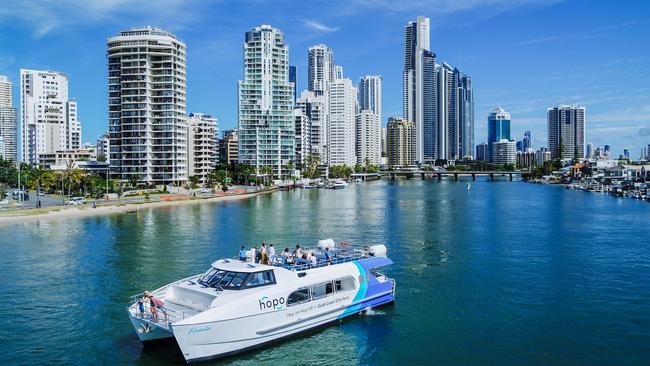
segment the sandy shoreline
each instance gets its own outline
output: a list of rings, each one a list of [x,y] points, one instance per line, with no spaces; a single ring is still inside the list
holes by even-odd
[[[31,209],[21,210],[26,214],[20,215],[3,216],[0,213],[0,225],[4,225],[23,222],[73,218],[124,213],[145,209],[159,207],[165,207],[227,201],[249,198],[278,191],[280,189],[275,188],[266,190],[214,197],[152,202],[138,203],[134,203],[99,205],[95,208],[89,205],[83,207],[67,206],[58,206],[51,208],[55,210],[36,213]]]

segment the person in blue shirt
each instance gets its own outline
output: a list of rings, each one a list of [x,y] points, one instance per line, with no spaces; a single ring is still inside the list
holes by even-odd
[[[244,246],[242,246],[240,251],[239,252],[239,257],[240,261],[246,261],[246,251]]]
[[[324,253],[325,258],[328,264],[330,264],[332,263],[331,258],[331,252],[329,252],[329,248],[326,247]]]

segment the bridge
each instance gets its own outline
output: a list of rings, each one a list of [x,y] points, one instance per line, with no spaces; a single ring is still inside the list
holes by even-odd
[[[405,176],[407,179],[419,177],[422,179],[437,177],[438,180],[441,180],[443,176],[453,176],[457,182],[459,176],[471,176],[472,180],[476,180],[476,176],[489,176],[493,182],[495,176],[508,177],[511,182],[514,176],[521,176],[521,175],[529,172],[525,171],[435,171],[413,170],[394,170],[392,171],[382,171],[381,175],[389,178],[390,179],[394,179],[398,176]]]

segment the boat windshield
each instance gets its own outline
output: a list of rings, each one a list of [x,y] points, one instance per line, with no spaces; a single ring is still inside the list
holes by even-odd
[[[228,271],[212,268],[202,276],[198,281],[198,283],[204,286],[215,288],[228,289],[239,289],[243,287],[249,288],[254,287],[263,286],[276,283],[273,271],[267,271],[251,273]]]

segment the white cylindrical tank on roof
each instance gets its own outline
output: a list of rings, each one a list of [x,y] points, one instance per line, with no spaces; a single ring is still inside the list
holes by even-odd
[[[333,249],[336,245],[335,241],[333,239],[329,238],[330,239],[319,240],[317,246],[319,250],[323,250],[326,248],[328,248]]]
[[[369,255],[377,257],[385,257],[387,253],[387,249],[385,245],[381,244],[375,244],[371,245],[368,245],[366,249]]]

